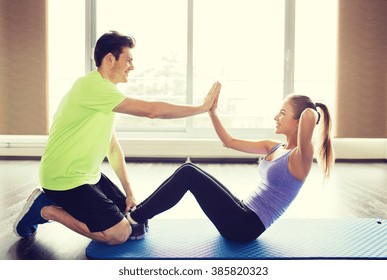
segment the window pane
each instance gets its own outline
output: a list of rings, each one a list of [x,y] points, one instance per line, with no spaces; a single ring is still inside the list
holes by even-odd
[[[324,102],[333,109],[335,93],[336,66],[337,6],[337,1],[303,0],[296,0],[295,57],[295,79],[294,88],[296,93],[308,95],[317,102]]]
[[[53,117],[62,98],[71,87],[74,81],[85,73],[85,5],[83,1],[75,0],[69,0],[65,1],[47,1],[48,5],[48,45],[49,55],[48,59],[49,67],[49,106],[50,122],[52,122]],[[71,14],[71,20],[68,19]]]
[[[130,0],[98,0],[97,5],[97,38],[107,31],[114,30],[134,36],[137,42],[136,47],[132,50],[135,70],[130,73],[128,83],[117,85],[129,97],[147,100],[159,100],[186,105],[186,96],[187,18],[187,2],[179,0]],[[168,120],[150,120],[145,118],[131,117],[124,115],[117,115],[116,125],[127,130],[171,130],[184,130],[186,119]]]
[[[285,9],[284,5],[285,1],[249,0],[230,1],[216,0],[194,0],[194,35],[193,39],[194,83],[194,99],[201,100],[214,80],[219,80],[222,84],[222,91],[218,107],[219,115],[227,128],[273,128],[273,117],[283,98],[284,15]],[[208,116],[203,115],[193,118],[194,127],[211,127]]]

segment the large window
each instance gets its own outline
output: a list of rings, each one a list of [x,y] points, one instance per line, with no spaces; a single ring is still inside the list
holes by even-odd
[[[273,118],[285,95],[293,91],[309,95],[316,100],[333,104],[335,91],[336,31],[336,1],[302,0],[273,1],[261,0],[113,0],[86,0],[93,5],[80,8],[82,1],[49,1],[51,14],[50,21],[51,34],[57,34],[65,44],[57,41],[50,45],[55,56],[50,61],[62,57],[51,70],[50,99],[56,100],[67,91],[75,77],[83,74],[85,67],[85,51],[89,57],[96,38],[111,29],[135,36],[138,45],[133,50],[135,70],[131,72],[128,83],[118,85],[127,96],[149,100],[161,100],[181,104],[200,104],[214,81],[219,80],[223,85],[218,112],[226,127],[244,137],[272,136],[274,122]],[[160,137],[212,137],[213,133],[209,117],[205,114],[189,118],[174,120],[152,120],[118,114],[116,126],[122,135]],[[74,33],[63,17],[64,5],[70,9]],[[90,21],[94,28],[85,30],[85,14],[90,15]],[[53,100],[50,112],[55,110],[57,102]],[[85,41],[91,44],[85,49]]]
[[[303,0],[297,0],[295,16],[295,50],[294,91],[298,93],[307,95],[317,102],[325,102],[330,108],[333,115],[335,106],[334,102],[335,98],[336,61],[337,11],[337,1]]]

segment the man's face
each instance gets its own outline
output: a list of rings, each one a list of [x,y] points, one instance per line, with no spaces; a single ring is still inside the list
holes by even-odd
[[[129,47],[124,47],[120,55],[118,60],[116,60],[113,66],[112,70],[114,78],[113,84],[114,83],[126,83],[128,80],[128,75],[131,70],[134,70],[133,62],[133,58]]]

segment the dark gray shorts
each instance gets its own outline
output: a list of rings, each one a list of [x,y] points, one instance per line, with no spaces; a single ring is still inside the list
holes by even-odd
[[[123,213],[126,206],[126,197],[120,189],[103,174],[101,174],[101,180],[95,185],[85,184],[70,190],[62,191],[55,191],[44,189],[44,191],[50,199],[56,203],[76,219],[86,224],[91,232],[100,232],[108,229],[120,222],[124,217]]]

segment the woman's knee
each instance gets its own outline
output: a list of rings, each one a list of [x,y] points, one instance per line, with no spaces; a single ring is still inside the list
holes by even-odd
[[[180,166],[177,170],[178,171],[187,170],[192,169],[195,165],[191,163],[184,163],[184,164]]]
[[[187,175],[190,175],[196,173],[200,173],[200,169],[195,165],[191,163],[184,163],[179,169],[179,173],[183,173]]]
[[[190,163],[186,163],[182,165],[177,169],[176,170],[171,177],[172,179],[173,177],[176,181],[177,178],[185,178],[188,174],[192,168],[192,164]]]

